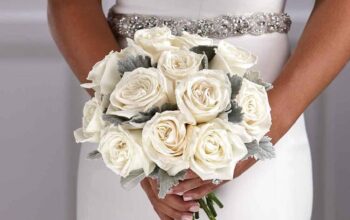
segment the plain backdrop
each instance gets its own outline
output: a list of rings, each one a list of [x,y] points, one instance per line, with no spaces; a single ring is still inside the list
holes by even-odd
[[[42,0],[0,0],[0,150],[0,219],[7,220],[74,220],[76,205],[76,178],[78,162],[79,146],[73,142],[72,131],[80,126],[81,109],[88,96],[81,88],[51,40],[46,23],[46,2]],[[312,147],[314,178],[314,203],[313,220],[341,220],[350,219],[350,211],[348,207],[350,195],[350,172],[348,159],[350,155],[348,140],[350,127],[350,106],[349,67],[347,67],[332,84],[308,109],[306,113],[307,126]],[[291,44],[295,45],[312,7],[313,2],[309,0],[290,0],[286,9],[294,21],[290,35]],[[107,8],[113,1],[103,1]]]

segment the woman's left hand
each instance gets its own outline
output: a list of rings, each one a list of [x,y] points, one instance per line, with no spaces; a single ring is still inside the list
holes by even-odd
[[[192,171],[191,170],[187,172],[184,180],[180,182],[177,186],[173,187],[171,191],[171,194],[175,194],[183,196],[183,200],[186,201],[198,200],[202,198],[222,185],[228,181],[223,181],[219,184],[217,185],[212,183],[212,180],[203,180],[197,175]]]

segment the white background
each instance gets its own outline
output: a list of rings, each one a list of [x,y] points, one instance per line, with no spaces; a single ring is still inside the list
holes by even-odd
[[[42,0],[1,0],[0,5],[0,141],[0,219],[9,220],[75,220],[76,175],[80,147],[73,142],[72,131],[80,125],[81,108],[87,97],[72,74],[50,38],[46,22],[46,2]],[[350,155],[348,140],[350,125],[349,113],[350,112],[349,66],[314,103],[307,111],[307,124],[312,147],[314,174],[314,220],[339,220],[350,219],[350,211],[348,207],[350,195],[350,172],[348,159]],[[293,0],[288,3],[287,10],[292,16],[294,22],[290,37],[294,46],[313,5],[312,0]],[[106,6],[112,1],[105,1]]]

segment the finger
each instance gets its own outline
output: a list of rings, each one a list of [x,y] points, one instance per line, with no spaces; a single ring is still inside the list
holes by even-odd
[[[196,201],[184,201],[182,197],[183,196],[171,195],[166,195],[166,197],[162,200],[161,201],[169,206],[174,209],[178,211],[185,212],[198,212],[200,207],[198,202]]]
[[[145,179],[141,181],[141,185],[143,189],[146,193],[153,206],[154,206],[154,204],[157,198],[152,189],[152,187],[148,179],[146,177]]]
[[[172,208],[166,204],[162,202],[160,201],[162,200],[158,200],[157,204],[156,205],[157,208],[156,208],[158,212],[160,212],[173,219],[186,220],[192,220],[193,214],[194,213],[186,212],[181,212],[176,210]]]
[[[150,179],[146,179],[141,182],[141,185],[144,190],[148,196],[154,208],[154,209],[161,219],[161,220],[166,219],[164,220],[173,219],[186,219],[186,213],[184,213],[178,212],[173,209],[165,204],[160,202],[160,201],[154,192],[151,184],[152,180]]]
[[[190,190],[194,189],[212,182],[209,180],[204,181],[200,178],[193,178],[195,179],[191,179],[185,180],[181,182],[176,186],[172,188],[171,193],[173,194],[182,195],[186,192]]]
[[[188,170],[185,175],[184,179],[189,179],[198,178],[198,175],[191,170]]]
[[[189,191],[184,194],[183,197],[184,201],[189,201],[196,200],[200,199],[204,197],[209,193],[213,191],[213,190],[219,186],[220,185],[215,185],[211,183],[209,183],[200,187]]]
[[[168,194],[164,199],[160,199],[160,202],[162,202],[166,204],[170,207],[178,211],[185,212],[189,212],[187,211],[194,212],[198,212],[199,210],[199,206],[198,202],[190,201],[184,201],[182,197],[182,196]],[[158,194],[157,181],[155,180],[150,179],[151,186],[155,194]]]
[[[163,213],[159,212],[157,212],[157,213],[161,220],[171,220],[173,219]]]

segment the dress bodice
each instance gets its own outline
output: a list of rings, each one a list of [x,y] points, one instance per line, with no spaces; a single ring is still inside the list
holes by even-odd
[[[117,0],[117,3],[114,8],[117,13],[128,14],[136,13],[137,14],[147,14],[165,16],[167,16],[197,18],[213,17],[214,16],[228,14],[242,14],[254,12],[272,12],[279,13],[283,12],[286,0]]]

